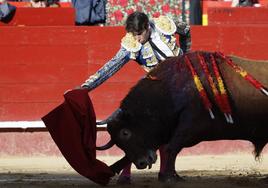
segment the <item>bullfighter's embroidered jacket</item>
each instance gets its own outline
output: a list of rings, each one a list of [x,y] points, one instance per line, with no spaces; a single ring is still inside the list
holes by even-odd
[[[153,48],[149,41],[144,44],[142,44],[135,40],[134,36],[130,33],[127,33],[121,41],[121,47],[117,54],[101,68],[93,75],[88,78],[82,85],[82,87],[85,87],[91,90],[97,87],[114,74],[130,60],[134,60],[144,68],[147,72],[150,70],[161,61],[166,59],[158,51]],[[186,52],[190,50],[191,45],[190,26],[183,22],[176,23],[166,16],[161,16],[158,18],[154,18],[150,23],[151,32],[150,39],[165,55],[167,57],[179,56]],[[179,39],[180,47],[177,45],[175,36],[176,32],[180,36]]]

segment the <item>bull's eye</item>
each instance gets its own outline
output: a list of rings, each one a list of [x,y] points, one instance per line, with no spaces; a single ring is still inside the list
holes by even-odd
[[[121,140],[128,140],[131,136],[131,131],[128,129],[124,129],[126,128],[120,130],[120,134],[119,135]]]

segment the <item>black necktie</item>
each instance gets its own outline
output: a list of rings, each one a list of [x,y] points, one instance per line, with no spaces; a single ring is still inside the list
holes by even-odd
[[[155,44],[152,40],[150,37],[149,42],[153,49],[157,51],[160,55],[166,59],[168,58],[165,53],[162,52]]]

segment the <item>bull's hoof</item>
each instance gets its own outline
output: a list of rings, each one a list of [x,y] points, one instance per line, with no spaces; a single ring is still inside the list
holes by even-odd
[[[131,177],[127,176],[119,176],[118,180],[117,181],[117,185],[127,185],[131,184]]]
[[[173,183],[185,181],[186,180],[181,177],[176,173],[172,174],[173,175],[168,174],[168,175],[161,173],[159,173],[158,176],[158,181],[166,183]]]
[[[268,177],[264,177],[266,178],[262,178],[261,181],[266,184],[268,184]]]

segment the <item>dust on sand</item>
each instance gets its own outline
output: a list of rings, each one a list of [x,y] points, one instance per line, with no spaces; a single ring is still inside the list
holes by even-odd
[[[172,184],[164,184],[157,181],[159,163],[158,161],[151,170],[137,170],[133,165],[132,170],[132,184],[127,187],[150,187],[159,188],[166,187],[170,188],[174,187],[187,188],[236,188],[249,187],[268,188],[268,179],[266,178],[268,175],[268,154],[265,154],[259,162],[254,160],[253,155],[238,154],[233,155],[220,155],[212,156],[208,155],[194,156],[183,156],[177,158],[176,167],[178,172],[185,180],[185,181]],[[100,186],[85,178],[76,173],[68,164],[64,158],[60,157],[33,157],[29,158],[17,157],[1,157],[0,164],[0,188],[9,188],[13,187],[26,188],[44,187],[49,188],[74,187],[86,187],[95,188]],[[108,164],[111,164],[116,161],[120,157],[103,156],[98,158]],[[126,187],[116,185],[117,176],[114,176],[110,182],[109,187]]]

